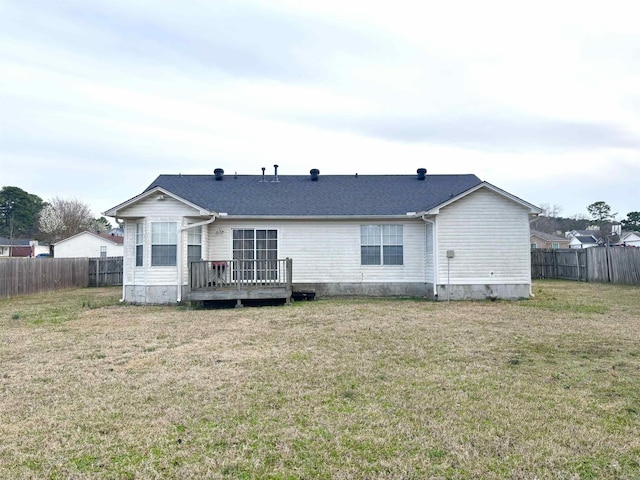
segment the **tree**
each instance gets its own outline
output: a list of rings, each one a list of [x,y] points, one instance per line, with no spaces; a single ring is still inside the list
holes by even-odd
[[[621,221],[622,225],[625,230],[634,231],[640,231],[640,211],[634,211],[628,213],[626,219]]]
[[[30,194],[20,188],[13,186],[4,186],[0,191],[0,236],[9,238],[26,237],[31,237],[36,233],[38,224],[37,217],[43,206],[43,202],[41,198],[36,195]]]
[[[55,196],[43,209],[40,216],[39,224],[43,239],[52,243],[62,239],[67,238],[83,231],[91,229],[94,221],[90,210],[88,206],[82,202],[76,199],[63,199]]]
[[[105,217],[101,217],[93,220],[91,230],[102,233],[107,233],[111,231],[113,227],[112,226],[110,222]]]
[[[617,214],[618,213],[611,213],[611,208],[605,201],[598,201],[586,207],[593,221],[597,222],[602,239],[606,239],[611,234],[611,230],[607,231],[606,226],[612,222]]]
[[[537,217],[534,223],[534,228],[539,231],[551,234],[555,234],[560,228],[558,220],[558,215],[562,208],[558,205],[541,204],[540,207],[542,210],[541,214]]]

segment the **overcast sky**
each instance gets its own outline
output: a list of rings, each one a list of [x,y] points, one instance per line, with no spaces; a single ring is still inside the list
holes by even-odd
[[[160,174],[211,174],[216,167],[228,173],[255,174],[279,164],[279,174],[306,174],[315,167],[323,174],[412,174],[422,166],[431,174],[471,173],[536,205],[560,205],[562,216],[587,215],[586,206],[602,199],[622,218],[640,207],[640,3],[636,1],[409,1],[179,0],[0,0],[0,186],[17,186],[46,200],[58,196],[86,201],[96,216],[142,192]]]

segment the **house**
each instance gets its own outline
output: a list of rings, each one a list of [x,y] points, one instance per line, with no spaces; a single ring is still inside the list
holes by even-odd
[[[592,236],[597,239],[601,238],[601,234],[600,230],[596,229],[587,229],[585,230],[572,230],[565,233],[565,236],[570,239],[575,237],[578,236]]]
[[[640,247],[640,233],[638,232],[630,231],[621,233],[619,241],[619,245],[626,246]]]
[[[114,235],[89,231],[84,231],[55,243],[54,246],[54,255],[56,258],[97,257],[110,257],[123,256],[124,252],[123,237]]]
[[[588,248],[595,247],[599,245],[599,241],[597,239],[595,235],[577,235],[572,237],[569,244],[569,248],[576,249]]]
[[[276,165],[273,175],[227,175],[219,168],[211,175],[160,175],[144,192],[104,212],[125,226],[123,300],[138,303],[171,303],[186,300],[220,299],[222,292],[235,288],[242,298],[252,298],[245,288],[265,286],[289,276],[293,290],[325,295],[409,295],[439,299],[526,298],[531,294],[529,220],[541,212],[539,208],[472,175],[426,175],[426,169],[418,169],[417,175],[322,175],[314,168],[309,175],[278,175]]]
[[[569,248],[570,240],[564,237],[561,237],[534,230],[531,230],[530,239],[531,248],[552,249]]]
[[[49,245],[40,245],[37,240],[21,239],[11,239],[0,237],[0,257],[34,257],[40,254],[45,254],[49,253]]]

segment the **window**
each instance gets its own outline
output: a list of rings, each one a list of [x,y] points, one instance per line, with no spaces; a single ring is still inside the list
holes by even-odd
[[[177,262],[177,223],[173,222],[157,222],[151,224],[152,228],[151,237],[152,235],[151,266],[176,266]]]
[[[136,267],[143,266],[144,228],[144,223],[136,223],[136,235],[135,239],[136,243],[135,252],[135,260],[136,258],[135,265]]]
[[[552,249],[558,249],[560,248],[559,243],[552,243]]]
[[[361,265],[403,265],[403,225],[361,225]]]
[[[238,261],[238,272],[233,272],[236,279],[239,271],[242,280],[276,280],[278,275],[277,262],[277,230],[245,229],[240,230],[233,230],[233,259]]]
[[[107,247],[105,246],[100,246],[100,257],[102,258],[106,258],[107,256]]]
[[[531,243],[531,249],[536,249],[537,247],[537,243]]]
[[[189,264],[193,261],[200,261],[202,258],[202,225],[197,227],[193,227],[188,230],[188,247],[187,258]]]

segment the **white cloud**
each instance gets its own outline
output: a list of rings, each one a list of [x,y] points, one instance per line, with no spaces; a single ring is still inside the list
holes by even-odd
[[[510,1],[396,2],[300,2],[289,0],[226,2],[73,1],[11,0],[3,3],[0,18],[0,176],[3,185],[15,185],[44,198],[72,196],[88,201],[94,211],[103,211],[139,193],[160,173],[209,173],[218,166],[229,172],[254,173],[278,163],[282,173],[306,174],[313,167],[324,173],[413,173],[420,166],[432,173],[472,173],[531,202],[563,205],[563,214],[586,213],[586,204],[605,199],[620,213],[640,209],[636,186],[640,173],[640,78],[638,12],[635,2],[547,1],[525,4]]]

